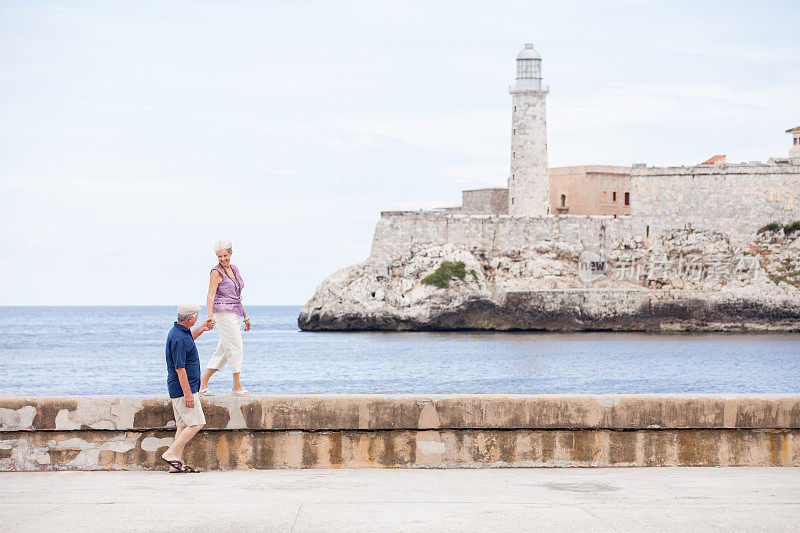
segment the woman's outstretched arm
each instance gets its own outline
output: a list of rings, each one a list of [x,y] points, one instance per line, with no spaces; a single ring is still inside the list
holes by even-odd
[[[207,308],[208,318],[213,318],[213,306],[214,298],[216,293],[217,287],[222,280],[222,275],[216,270],[212,270],[210,276],[210,280],[209,287],[207,295],[206,304]]]

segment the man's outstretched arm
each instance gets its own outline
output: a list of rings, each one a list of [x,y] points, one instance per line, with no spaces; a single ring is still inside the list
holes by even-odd
[[[191,335],[195,341],[203,332],[211,330],[214,326],[214,322],[212,318],[209,318],[199,325],[192,330]]]

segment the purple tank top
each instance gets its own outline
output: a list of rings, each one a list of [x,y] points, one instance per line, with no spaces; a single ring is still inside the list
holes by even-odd
[[[222,281],[218,284],[214,298],[213,307],[213,312],[222,311],[227,311],[234,312],[241,316],[244,314],[242,303],[242,299],[241,292],[244,285],[243,281],[238,269],[235,265],[231,265],[231,268],[234,273],[234,280],[218,265],[211,269],[218,271],[222,276]]]

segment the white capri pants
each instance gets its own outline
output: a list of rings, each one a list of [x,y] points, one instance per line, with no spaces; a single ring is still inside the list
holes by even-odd
[[[227,311],[219,311],[213,313],[213,317],[216,322],[215,327],[219,330],[220,338],[218,345],[209,362],[206,368],[221,370],[227,362],[230,366],[232,373],[240,373],[242,365],[243,355],[243,346],[241,328],[242,317],[236,313]]]

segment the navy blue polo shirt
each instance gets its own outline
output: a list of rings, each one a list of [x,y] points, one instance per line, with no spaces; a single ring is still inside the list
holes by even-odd
[[[167,337],[166,348],[166,360],[168,372],[167,382],[170,398],[179,398],[184,396],[176,370],[177,367],[185,368],[192,394],[199,391],[201,373],[198,352],[190,331],[187,327],[175,322]]]

